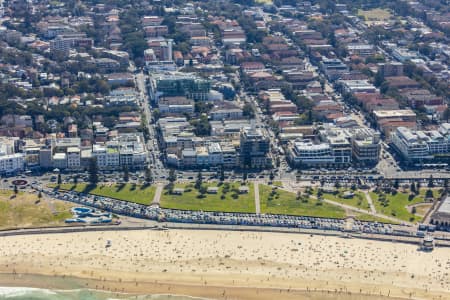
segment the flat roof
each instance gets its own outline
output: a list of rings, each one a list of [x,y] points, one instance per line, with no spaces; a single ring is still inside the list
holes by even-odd
[[[412,110],[408,109],[405,109],[401,110],[377,110],[373,112],[377,117],[392,117],[411,116],[416,116],[416,115]]]
[[[450,214],[450,197],[446,197],[446,198],[442,203],[438,209],[437,212],[440,213]]]

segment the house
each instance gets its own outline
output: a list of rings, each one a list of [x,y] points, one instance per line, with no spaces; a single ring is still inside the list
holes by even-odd
[[[182,195],[184,192],[184,188],[175,188],[172,190],[172,194],[178,195]]]
[[[247,73],[245,74],[250,74],[258,72],[263,72],[265,69],[265,67],[263,63],[259,62],[244,62],[241,64],[241,68],[242,72]]]
[[[219,189],[218,187],[208,187],[207,189],[207,193],[210,194],[217,194]]]
[[[238,190],[240,194],[245,194],[249,193],[249,187],[247,186],[239,186]]]

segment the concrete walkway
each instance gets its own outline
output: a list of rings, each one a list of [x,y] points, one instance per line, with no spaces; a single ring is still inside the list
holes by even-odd
[[[370,215],[388,220],[392,221],[396,223],[403,223],[412,225],[412,223],[401,220],[390,216],[378,213],[369,211],[359,208],[349,205],[344,204],[330,200],[326,199],[323,199],[324,202],[350,210]]]
[[[373,201],[368,191],[366,190],[364,190],[364,193],[370,207],[370,209],[372,213],[376,213],[376,211],[375,207],[373,203]]]
[[[156,188],[155,194],[152,203],[152,205],[158,205],[159,207],[160,201],[160,200],[164,185],[159,183]]]
[[[366,210],[349,205],[344,204],[330,200],[326,199],[323,199],[324,202],[349,210],[353,211],[370,215],[388,220],[396,223],[413,225],[412,223],[395,218],[387,215],[381,214],[376,212],[374,206],[372,211],[373,202],[370,210]],[[296,190],[291,188],[292,189],[284,189],[288,191],[296,193],[297,192]],[[317,197],[311,194],[311,198],[317,199]],[[370,202],[372,202],[371,200],[370,198]]]
[[[258,182],[254,182],[254,189],[255,207],[255,212],[258,214],[260,214],[260,199],[259,188],[259,184]]]

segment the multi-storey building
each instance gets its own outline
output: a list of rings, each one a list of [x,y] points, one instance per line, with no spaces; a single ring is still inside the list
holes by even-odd
[[[380,134],[371,129],[367,128],[357,128],[352,132],[353,134],[351,137],[352,152],[354,161],[364,165],[373,165],[377,163],[379,159],[380,150],[381,146],[380,141]]]
[[[346,129],[335,127],[325,123],[324,129],[319,130],[319,135],[306,139],[297,139],[288,143],[287,154],[288,161],[293,165],[297,167],[304,165],[312,167],[334,167],[339,168],[346,167],[353,163],[357,163],[363,165],[372,165],[377,163],[379,158],[380,144],[380,140],[379,135],[372,130],[364,128]]]
[[[245,128],[241,129],[240,136],[240,163],[243,168],[247,167],[254,169],[262,169],[270,167],[272,163],[270,155],[270,142],[269,137],[265,134],[263,134],[262,130],[255,128],[253,124],[250,128]]]
[[[71,147],[67,149],[67,168],[70,169],[77,170],[81,168],[81,151],[79,147]]]
[[[25,156],[21,153],[15,153],[13,154],[9,154],[1,155],[0,153],[0,174],[12,174],[19,171],[22,171],[24,168]]]
[[[204,101],[208,99],[208,95],[211,89],[211,83],[209,80],[201,79],[191,74],[173,73],[171,74],[166,74],[154,76],[150,83],[150,93],[153,101],[157,102],[161,96],[171,97],[180,96],[184,96],[191,100]]]
[[[446,123],[440,126],[439,130],[427,131],[413,131],[409,128],[401,127],[397,128],[392,134],[391,140],[394,146],[404,158],[409,161],[419,161],[430,160],[438,156],[448,156],[450,151],[450,137],[448,129],[450,125]]]

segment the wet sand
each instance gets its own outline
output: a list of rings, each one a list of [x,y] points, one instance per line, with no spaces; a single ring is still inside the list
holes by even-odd
[[[415,245],[365,240],[295,234],[276,233],[177,230],[154,231],[143,231],[73,233],[6,237],[0,237],[0,286],[26,286],[63,289],[86,288],[136,294],[177,294],[219,299],[379,299],[388,297],[423,299],[450,299],[450,254],[448,248],[438,248],[430,253],[420,252]],[[106,247],[107,240],[111,240],[111,247]]]

